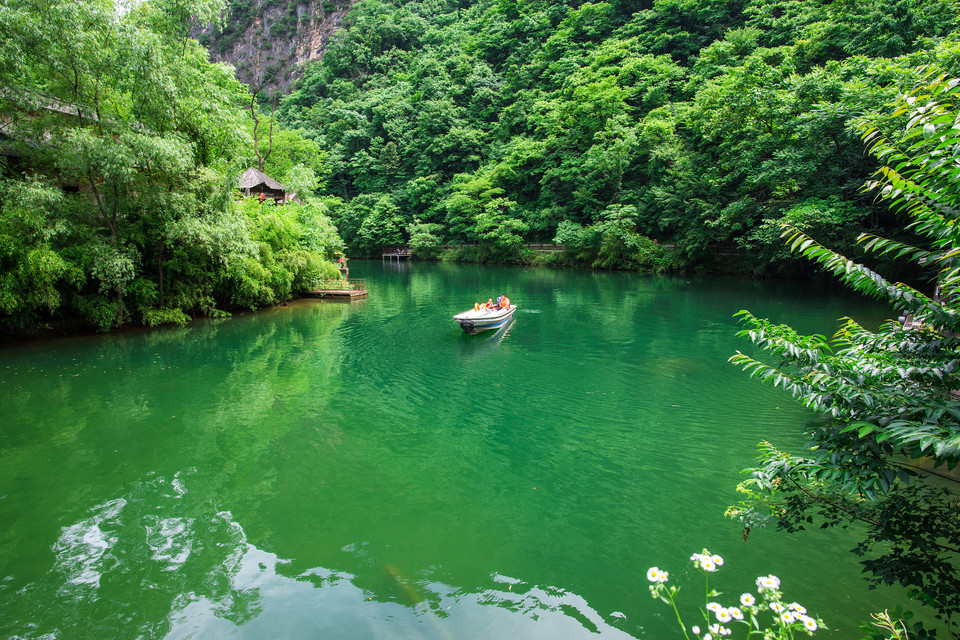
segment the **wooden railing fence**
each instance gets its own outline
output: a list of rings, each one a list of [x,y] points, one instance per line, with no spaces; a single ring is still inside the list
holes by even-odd
[[[355,291],[362,291],[366,289],[366,279],[360,278],[349,278],[345,279],[327,279],[321,280],[316,288],[319,290],[323,289],[332,290]]]

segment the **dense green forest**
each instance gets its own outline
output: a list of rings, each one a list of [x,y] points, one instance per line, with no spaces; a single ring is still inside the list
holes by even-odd
[[[525,260],[522,243],[560,242],[568,252],[551,260],[598,267],[654,269],[715,268],[716,248],[748,250],[748,270],[768,272],[796,268],[779,240],[778,222],[787,220],[834,246],[847,246],[861,229],[893,229],[901,223],[860,187],[877,167],[851,125],[860,118],[888,125],[891,101],[918,82],[917,67],[933,63],[950,73],[960,72],[957,3],[951,0],[673,0],[604,2],[487,0],[471,3],[440,0],[364,0],[355,5],[335,45],[307,69],[299,88],[283,101],[278,113],[285,123],[317,141],[327,153],[328,188],[337,227],[354,254],[375,254],[381,246],[407,242],[423,257],[437,256],[440,244],[478,245],[458,257],[479,260]]]
[[[355,5],[323,60],[309,64],[297,89],[277,104],[237,81],[188,34],[199,24],[217,23],[221,34],[237,32],[236,16],[256,17],[252,3],[235,0],[157,0],[120,6],[108,0],[58,4],[48,0],[8,0],[2,3],[0,126],[0,325],[17,330],[76,319],[104,330],[137,322],[154,324],[281,302],[333,272],[329,259],[344,246],[354,255],[376,255],[382,246],[408,243],[419,258],[552,263],[655,271],[732,268],[753,273],[792,273],[801,266],[779,242],[779,223],[787,222],[844,251],[863,230],[890,232],[902,223],[861,186],[880,164],[866,154],[854,124],[865,121],[898,131],[890,103],[918,82],[921,65],[960,73],[957,2],[949,0],[798,0],[607,2],[475,2],[365,0]],[[241,201],[235,186],[239,172],[254,164],[299,192],[304,205],[280,208]],[[524,243],[564,244],[564,253],[531,253]],[[717,264],[721,254],[739,254],[738,264]]]
[[[321,164],[322,152],[315,143],[291,131],[271,130],[262,118],[260,135],[273,143],[263,168],[302,193],[302,205],[278,206],[239,196],[238,175],[255,161],[249,90],[236,81],[230,68],[209,63],[207,51],[186,35],[193,19],[215,19],[222,6],[217,0],[154,0],[125,7],[110,0],[55,2],[47,0],[6,0],[0,4],[0,336],[6,338],[45,329],[114,328],[132,324],[185,323],[192,314],[221,315],[234,308],[255,308],[288,300],[324,277],[340,276],[332,259],[342,243],[322,204],[309,196],[318,183],[313,167]]]

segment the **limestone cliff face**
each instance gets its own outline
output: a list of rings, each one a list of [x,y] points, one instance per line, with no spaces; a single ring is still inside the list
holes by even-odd
[[[231,0],[223,27],[210,26],[196,29],[193,36],[210,49],[211,59],[232,64],[240,81],[250,85],[259,79],[264,93],[268,94],[276,90],[287,94],[292,83],[302,75],[303,65],[308,61],[321,59],[327,47],[333,42],[337,32],[354,0],[299,1],[283,0]]]

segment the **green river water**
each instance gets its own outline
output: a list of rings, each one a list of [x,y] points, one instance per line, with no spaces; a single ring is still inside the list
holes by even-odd
[[[803,443],[802,426],[814,417],[782,393],[756,383],[725,361],[738,349],[750,350],[731,315],[743,307],[806,332],[833,333],[839,317],[849,314],[875,327],[889,312],[853,295],[804,284],[562,270],[354,261],[351,276],[368,278],[369,299],[353,302],[301,301],[273,310],[178,328],[66,339],[0,348],[0,636],[23,638],[679,638],[672,610],[650,597],[645,571],[656,564],[681,585],[680,604],[688,624],[697,623],[704,583],[687,559],[705,547],[727,560],[711,581],[730,605],[761,575],[777,574],[788,599],[798,601],[832,628],[815,637],[858,638],[858,621],[901,600],[897,591],[868,591],[859,574],[850,533],[817,530],[794,535],[759,529],[744,544],[738,524],[722,516],[763,438],[789,450]],[[464,336],[450,316],[502,291],[520,306],[513,325],[499,335]]]

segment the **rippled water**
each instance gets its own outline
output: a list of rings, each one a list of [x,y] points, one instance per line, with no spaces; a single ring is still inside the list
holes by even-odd
[[[725,360],[747,344],[735,337],[734,313],[743,307],[808,332],[830,333],[844,314],[876,324],[887,312],[850,295],[793,284],[457,265],[355,262],[350,275],[368,278],[369,299],[351,303],[305,301],[253,315],[171,329],[7,347],[0,352],[0,635],[27,638],[588,638],[679,638],[671,610],[649,597],[644,571],[656,564],[678,581],[689,625],[703,587],[686,560],[705,546],[728,560],[714,582],[731,602],[760,575],[779,574],[787,595],[823,617],[837,638],[856,638],[859,620],[896,602],[897,593],[865,589],[846,533],[813,531],[796,536],[756,530],[745,545],[737,524],[722,517],[761,438],[788,449],[802,443],[801,427],[813,417],[780,393],[751,381]],[[498,335],[464,336],[450,316],[502,291],[520,306],[514,323]]]

